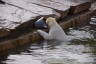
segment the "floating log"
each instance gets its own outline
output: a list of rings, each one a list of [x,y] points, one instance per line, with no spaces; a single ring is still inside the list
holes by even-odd
[[[92,16],[95,15],[96,17],[96,0],[92,5],[90,9],[91,10],[94,12],[91,14]]]
[[[96,2],[96,0],[90,0],[92,4],[93,3]]]
[[[5,37],[3,36],[8,36],[10,33],[11,32],[5,29],[0,29],[0,38]]]
[[[0,0],[0,4],[5,4],[5,2],[4,2],[1,0]]]
[[[91,14],[94,12],[90,11],[85,11],[87,12],[80,13],[78,16],[78,14],[74,16],[69,16],[69,18],[67,18],[63,21],[62,22],[61,24],[60,24],[63,29],[67,29],[71,27],[82,26],[86,24],[88,24],[88,21],[89,23],[91,16],[92,18]],[[69,21],[69,19],[70,19],[70,20]]]

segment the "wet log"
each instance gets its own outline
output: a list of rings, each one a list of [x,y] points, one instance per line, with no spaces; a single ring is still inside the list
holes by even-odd
[[[96,17],[96,2],[94,2],[91,7],[90,10],[94,11],[93,12],[91,15],[93,16],[94,14]]]
[[[88,2],[75,6],[71,6],[70,10],[70,14],[76,14],[86,10],[89,10],[90,6],[91,8],[91,3],[89,2]]]
[[[0,4],[5,4],[5,2],[4,2],[1,0],[0,0]]]
[[[89,23],[90,19],[92,16],[90,15],[94,12],[90,11],[85,11],[87,12],[80,13],[78,16],[78,14],[73,17],[74,16],[69,16],[69,18],[67,18],[63,21],[60,21],[63,23],[60,24],[63,29],[67,29],[73,27],[81,26],[85,25]],[[69,19],[70,19],[70,20],[69,21]]]
[[[0,29],[0,38],[7,36],[10,34],[10,31],[9,31],[5,29]]]
[[[96,0],[90,0],[92,4],[93,3],[96,2]]]

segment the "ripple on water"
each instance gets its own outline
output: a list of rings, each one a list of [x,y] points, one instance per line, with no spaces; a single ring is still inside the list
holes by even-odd
[[[70,44],[73,42],[69,41],[68,42],[52,41],[44,41],[40,44],[33,44],[27,49],[23,52],[22,52],[19,54],[10,54],[7,58],[7,60],[1,62],[8,64],[91,64],[95,63],[96,56],[95,52],[96,54],[96,47],[93,47],[94,44],[91,46],[87,44],[90,44],[93,42],[90,43],[89,41],[91,41],[90,39],[91,39],[94,37],[92,35],[89,30],[90,29],[86,29],[89,31],[86,32],[86,30],[74,30],[72,29],[72,31],[71,31],[70,30],[71,35],[73,34],[74,36],[74,34],[80,36],[80,39],[81,38],[82,35],[82,31],[83,32],[84,38],[88,36],[88,38],[89,38],[89,40],[86,39],[86,41],[85,39],[84,43],[86,42],[85,41],[88,42],[86,45],[81,44],[83,43],[77,44],[76,45],[73,41],[74,44]],[[79,42],[83,42],[82,40],[82,39],[79,40],[81,41]],[[73,33],[71,32],[73,31],[74,32],[76,33]],[[92,36],[91,38],[90,38],[89,37]],[[90,27],[86,27],[88,28]],[[88,34],[86,35],[84,34]],[[96,42],[95,40],[94,42]]]

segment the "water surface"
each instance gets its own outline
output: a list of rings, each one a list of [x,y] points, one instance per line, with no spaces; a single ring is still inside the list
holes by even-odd
[[[0,62],[3,64],[95,64],[96,58],[96,31],[95,27],[93,30],[93,27],[87,26],[82,28],[76,29],[71,29],[65,33],[69,34],[68,35],[78,36],[78,38],[71,41],[66,42],[56,41],[52,40],[54,41],[41,41],[41,43],[39,44],[32,44],[26,48],[24,49],[26,50],[21,49],[23,50],[18,50],[20,51],[13,54],[9,54],[6,59],[6,60]]]

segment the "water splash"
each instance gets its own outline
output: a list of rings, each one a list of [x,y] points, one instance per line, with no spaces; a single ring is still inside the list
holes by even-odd
[[[94,38],[93,34],[90,33],[89,28],[87,25],[86,27],[77,29],[72,29],[74,28],[69,29],[69,33],[68,31],[69,36],[72,36],[71,40],[72,39],[82,39],[80,40],[85,39],[94,39]]]
[[[20,54],[10,54],[7,59],[8,60],[3,61],[3,63],[10,64],[91,64],[95,63],[95,61],[93,55],[96,56],[92,51],[93,51],[92,47],[88,45],[78,44],[79,45],[75,44],[70,44],[73,42],[69,41],[64,42],[58,41],[54,41],[55,40],[51,41],[44,41],[40,44],[33,44],[26,50],[22,52],[22,50]],[[93,38],[93,34],[91,34],[89,29],[88,28],[90,27],[83,27],[85,28],[76,29],[78,30],[74,29],[69,29],[71,30],[67,33],[71,33],[68,35],[74,35],[79,37],[77,38],[83,38],[81,39],[90,38],[88,39]],[[87,39],[86,42],[88,42]],[[91,43],[86,43],[89,44]],[[95,45],[94,43],[93,45]],[[87,53],[84,53],[85,52]]]

